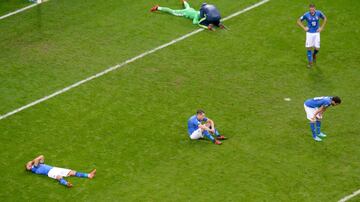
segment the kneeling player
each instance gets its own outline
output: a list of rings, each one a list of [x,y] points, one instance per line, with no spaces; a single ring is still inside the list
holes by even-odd
[[[46,175],[51,178],[56,179],[61,184],[68,187],[72,187],[73,185],[65,180],[64,177],[73,176],[79,177],[82,178],[87,178],[91,179],[94,178],[96,171],[96,169],[95,169],[89,173],[83,173],[68,169],[61,168],[50,166],[46,164],[44,164],[44,157],[42,154],[26,164],[26,170],[32,172],[36,174]]]
[[[189,118],[188,123],[188,132],[190,139],[200,139],[204,137],[204,136],[211,140],[214,143],[218,145],[223,144],[218,140],[223,140],[227,139],[223,136],[219,134],[219,133],[214,126],[214,122],[210,119],[206,117],[205,118],[205,113],[204,111],[199,109],[196,114]],[[212,134],[216,136],[216,140],[212,135]],[[204,124],[201,123],[205,122],[204,123]]]
[[[323,140],[319,137],[326,137],[326,135],[325,134],[321,132],[321,122],[323,115],[323,114],[329,106],[335,106],[341,103],[341,99],[337,96],[331,97],[327,96],[329,97],[317,97],[310,99],[306,100],[304,103],[304,108],[307,115],[307,119],[310,120],[310,126],[312,134],[313,137],[315,141],[321,141]],[[316,123],[316,128],[315,126]]]
[[[200,9],[200,20],[199,25],[204,26],[202,27],[207,28],[210,30],[214,31],[214,26],[220,27],[221,29],[225,29],[226,27],[220,22],[221,18],[220,12],[218,10],[214,5],[203,3]]]

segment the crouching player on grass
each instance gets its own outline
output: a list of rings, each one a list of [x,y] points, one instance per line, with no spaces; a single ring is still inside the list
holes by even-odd
[[[46,175],[51,178],[56,179],[61,184],[68,187],[72,187],[73,185],[65,180],[64,177],[74,176],[82,178],[87,178],[91,179],[95,177],[96,169],[95,169],[89,173],[83,173],[68,169],[61,168],[55,167],[45,164],[44,163],[44,157],[42,154],[26,164],[26,170],[35,173],[35,174]]]
[[[205,113],[203,110],[199,109],[196,114],[189,118],[188,123],[188,132],[190,139],[202,139],[204,136],[209,139],[215,144],[219,145],[222,144],[219,140],[224,140],[227,138],[223,136],[219,134],[219,133],[214,126],[214,122],[210,119],[206,117],[205,118]],[[215,138],[211,135],[216,135],[216,140]]]
[[[320,139],[327,136],[325,134],[321,132],[321,121],[323,117],[323,114],[329,106],[335,106],[340,104],[341,103],[341,99],[337,96],[331,97],[327,96],[329,97],[317,97],[310,99],[306,100],[304,103],[304,108],[307,115],[307,119],[310,120],[310,126],[312,134],[313,139],[316,141],[322,141],[322,139]]]

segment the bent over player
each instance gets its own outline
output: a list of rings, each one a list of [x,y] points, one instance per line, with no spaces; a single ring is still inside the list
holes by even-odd
[[[310,126],[312,134],[313,139],[316,141],[321,141],[323,140],[319,137],[326,137],[326,135],[325,134],[321,132],[321,121],[323,117],[323,114],[329,106],[335,106],[341,103],[341,99],[337,96],[332,97],[328,96],[324,97],[317,97],[310,99],[306,100],[304,103],[304,107],[307,117],[308,120],[310,120]]]
[[[316,62],[316,58],[320,48],[320,32],[323,30],[327,20],[326,16],[320,11],[315,9],[315,5],[310,3],[309,8],[309,12],[306,13],[297,20],[297,24],[302,28],[303,28],[306,33],[306,43],[305,45],[307,49],[308,67],[311,68],[314,62],[315,64]],[[307,22],[307,26],[306,26],[301,22],[305,20]],[[320,19],[324,19],[323,20],[321,27],[319,23]],[[312,52],[312,48],[314,48],[314,52]]]
[[[199,109],[200,110],[197,110],[196,114],[189,118],[188,123],[188,134],[191,140],[192,139],[202,139],[204,136],[210,140],[215,144],[219,145],[222,144],[219,140],[224,140],[227,138],[219,134],[218,130],[216,129],[214,125],[214,121],[206,117],[205,118],[205,113],[203,110]],[[213,133],[216,137],[216,140],[212,135]]]
[[[89,173],[83,173],[68,169],[55,167],[45,164],[44,163],[45,158],[42,154],[34,159],[28,162],[25,166],[27,171],[31,171],[33,173],[42,175],[46,175],[51,178],[56,179],[60,184],[69,187],[73,187],[72,183],[69,182],[64,179],[64,177],[73,176],[82,178],[86,178],[93,179],[96,173],[96,169],[95,169]]]
[[[221,28],[222,29],[227,28],[219,21],[221,20],[221,16],[220,13],[217,8],[213,5],[205,3],[203,3],[200,9],[200,19],[201,17],[199,24],[205,28],[208,28],[209,30],[213,30],[213,27],[216,26]]]

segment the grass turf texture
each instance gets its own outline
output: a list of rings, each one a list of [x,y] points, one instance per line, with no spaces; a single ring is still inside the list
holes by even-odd
[[[3,201],[38,200],[123,201],[230,201],[335,201],[360,188],[359,173],[360,159],[358,113],[360,95],[359,68],[359,38],[355,36],[359,29],[359,3],[355,1],[316,1],[317,6],[329,17],[329,23],[322,34],[322,44],[316,68],[307,70],[304,43],[305,34],[295,24],[296,19],[307,10],[307,2],[297,1],[274,0],[269,3],[226,22],[231,31],[203,32],[135,62],[121,69],[8,118],[0,121],[1,170],[0,197]],[[134,1],[79,1],[54,0],[0,22],[0,46],[3,51],[0,55],[0,114],[8,112],[100,71],[185,34],[197,28],[188,20],[162,14],[148,13],[152,3],[144,0]],[[98,176],[93,180],[70,178],[75,187],[68,190],[47,177],[29,174],[23,170],[24,164],[38,154],[44,154],[48,164],[84,171],[98,168]],[[324,142],[318,144],[312,140],[303,108],[303,100],[320,95],[340,95],[343,99],[343,104],[325,113],[323,129],[328,135]],[[203,108],[216,122],[219,129],[230,138],[220,147],[205,141],[189,141],[186,132],[186,121],[197,108]],[[214,1],[225,17],[258,1]],[[160,1],[154,3],[175,8],[182,6],[176,1]],[[202,1],[191,1],[192,7],[198,7]],[[290,97],[292,102],[284,102],[283,97]]]
[[[0,16],[2,16],[11,12],[13,12],[18,9],[20,9],[27,6],[31,4],[32,3],[26,0],[1,0],[0,3]]]

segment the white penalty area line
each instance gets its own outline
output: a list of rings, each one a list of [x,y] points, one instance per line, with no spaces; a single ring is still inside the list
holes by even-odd
[[[49,0],[44,0],[39,3],[34,3],[26,7],[19,9],[15,11],[2,16],[0,16],[0,20],[4,19],[11,16],[19,13],[34,7],[40,4],[47,2]]]
[[[350,195],[347,196],[339,200],[338,202],[345,202],[354,197],[360,194],[360,189],[354,192]]]
[[[21,107],[12,111],[7,113],[0,116],[0,120],[4,119],[19,112],[38,104],[56,96],[70,90],[70,89],[74,88],[94,79],[102,76],[106,74],[122,67],[126,65],[144,57],[157,51],[172,45],[189,37],[205,30],[200,28],[183,36],[173,40],[167,43],[150,50],[116,65],[96,74],[89,77],[83,80],[77,82],[71,85],[53,93],[35,101]],[[223,21],[230,19],[248,11],[264,4],[270,1],[271,0],[263,0],[255,4],[237,12],[223,19]]]

